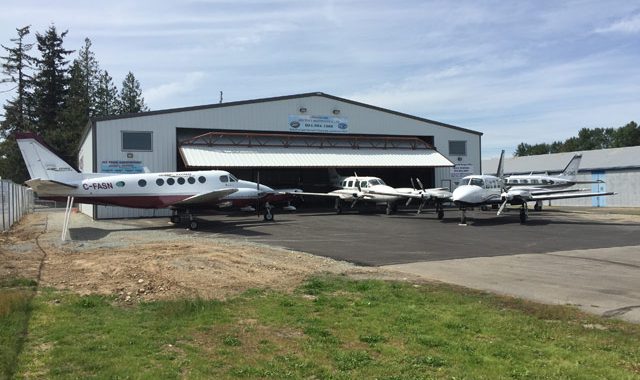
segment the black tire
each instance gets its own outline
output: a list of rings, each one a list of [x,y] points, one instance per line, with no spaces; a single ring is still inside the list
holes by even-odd
[[[264,221],[274,221],[274,216],[272,212],[265,212],[264,217],[263,216]]]
[[[535,206],[534,204],[534,211],[542,211],[542,205],[540,205],[536,204]]]
[[[437,214],[437,218],[440,220],[442,220],[444,217],[444,212],[443,210],[439,210]]]
[[[191,220],[189,223],[189,229],[192,230],[197,230],[199,226],[198,222],[195,220]]]
[[[521,224],[525,224],[527,220],[527,213],[523,210],[521,210],[520,213],[520,222]]]

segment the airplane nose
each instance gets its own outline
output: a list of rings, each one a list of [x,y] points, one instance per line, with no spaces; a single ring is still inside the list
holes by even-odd
[[[471,186],[465,185],[457,188],[453,191],[452,198],[455,203],[476,203],[476,194],[480,188],[476,186]]]

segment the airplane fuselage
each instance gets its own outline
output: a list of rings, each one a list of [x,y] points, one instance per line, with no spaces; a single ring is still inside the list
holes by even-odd
[[[503,191],[503,181],[498,177],[487,175],[476,175],[464,177],[461,181],[459,186],[453,191],[452,198],[455,205],[462,206],[474,206],[490,204],[500,204]]]
[[[224,207],[243,207],[248,205],[255,204],[256,200],[267,201],[273,196],[273,190],[267,186],[248,181],[239,180],[226,171],[214,170],[208,171],[152,173],[124,174],[109,174],[97,173],[77,181],[68,181],[66,184],[76,186],[63,189],[46,190],[46,187],[33,189],[38,193],[39,197],[45,199],[64,200],[68,196],[73,196],[76,202],[92,204],[140,208],[165,208],[198,194],[205,193],[214,189],[236,189],[238,190],[220,199],[211,206]]]

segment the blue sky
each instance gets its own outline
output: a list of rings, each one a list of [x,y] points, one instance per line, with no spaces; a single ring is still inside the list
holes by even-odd
[[[224,0],[179,1],[157,0],[103,2],[4,0],[0,14],[0,43],[8,47],[17,27],[32,25],[32,40],[54,23],[59,30],[69,30],[64,47],[78,50],[89,36],[101,68],[108,70],[118,85],[130,69],[141,83],[147,105],[154,110],[219,102],[219,91],[224,91],[224,102],[318,91],[483,132],[483,159],[497,156],[502,148],[512,153],[519,142],[535,143],[566,139],[576,134],[581,127],[619,127],[632,120],[640,123],[640,0],[624,1],[319,1],[285,0],[263,1]],[[0,93],[2,105],[11,92]],[[10,90],[9,85],[1,84],[0,91]]]

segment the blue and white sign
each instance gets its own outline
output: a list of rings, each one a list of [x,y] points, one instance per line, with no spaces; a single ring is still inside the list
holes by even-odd
[[[141,161],[118,161],[114,160],[112,161],[102,161],[100,171],[104,173],[144,173],[144,168]]]
[[[317,116],[295,115],[289,115],[288,119],[289,121],[289,131],[294,132],[332,133],[348,133],[348,118],[329,116]]]
[[[451,179],[461,179],[465,177],[473,174],[473,165],[468,163],[459,163],[461,164],[456,164],[454,167],[450,168],[450,173]]]

